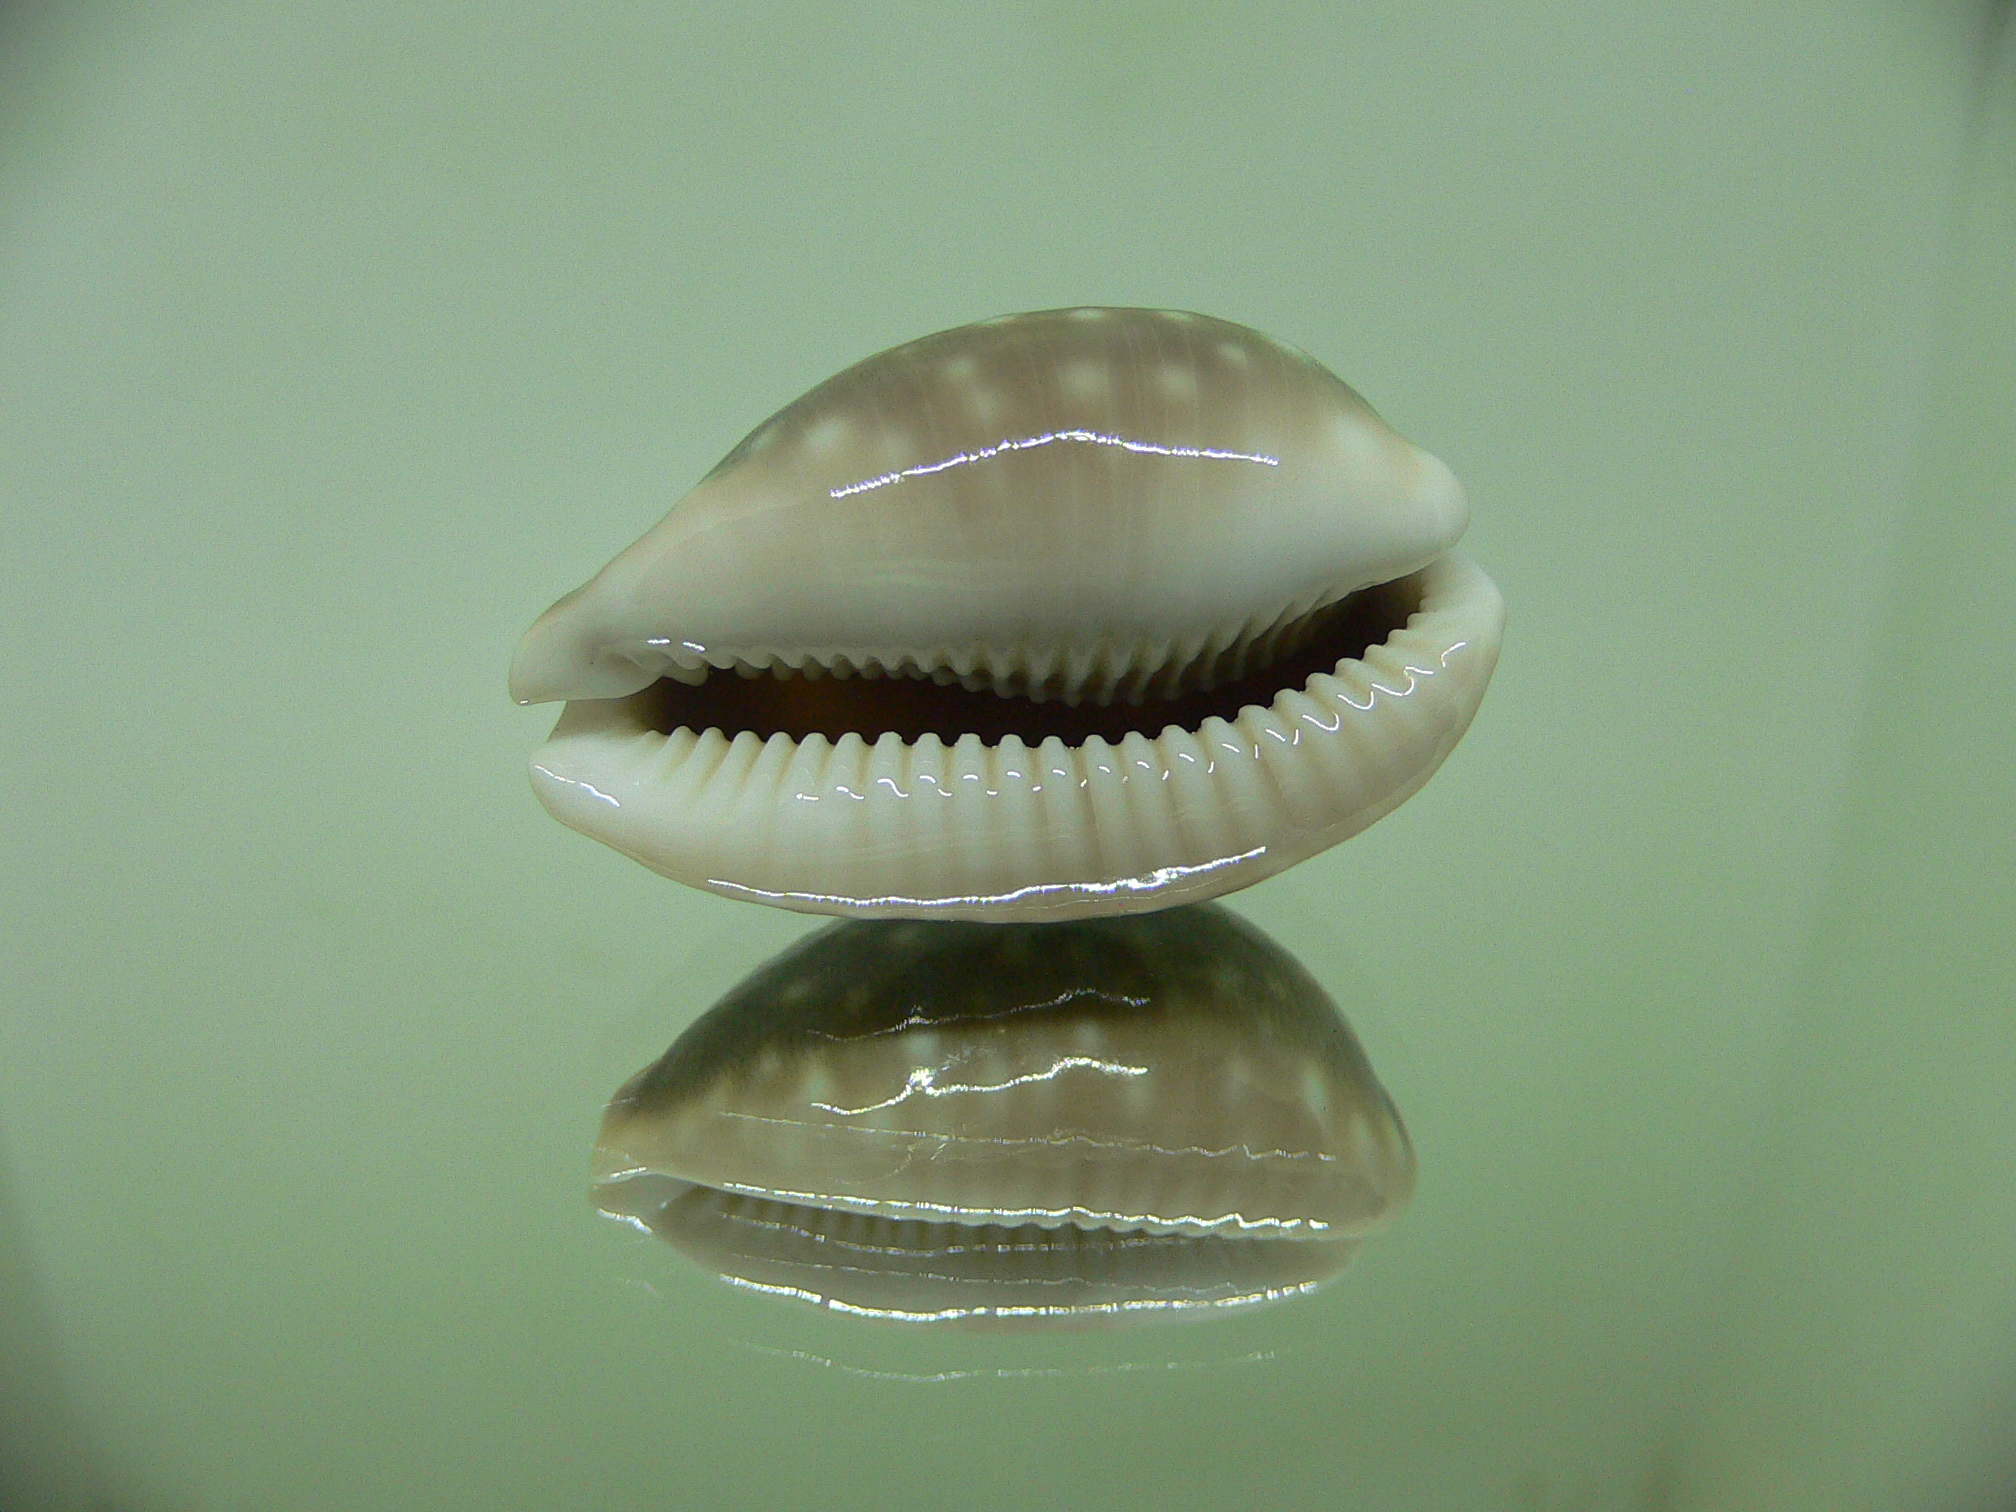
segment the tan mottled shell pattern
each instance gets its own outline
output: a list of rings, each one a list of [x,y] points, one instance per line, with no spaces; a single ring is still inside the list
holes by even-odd
[[[1091,308],[1016,316],[944,332],[877,355],[822,384],[755,430],[652,530],[534,624],[512,666],[514,696],[569,704],[532,766],[535,790],[555,815],[665,874],[724,894],[815,912],[987,919],[1054,919],[1164,907],[1254,882],[1361,829],[1418,789],[1469,725],[1497,656],[1503,607],[1488,577],[1453,549],[1468,512],[1449,470],[1389,429],[1358,395],[1310,358],[1247,328],[1182,312]]]

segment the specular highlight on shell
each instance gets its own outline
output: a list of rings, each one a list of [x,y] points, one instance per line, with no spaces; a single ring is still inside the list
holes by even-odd
[[[848,368],[760,425],[653,529],[533,625],[512,666],[515,697],[569,703],[532,767],[535,790],[554,815],[667,875],[727,895],[815,912],[984,919],[1059,919],[1163,907],[1243,887],[1359,831],[1418,789],[1468,727],[1496,659],[1503,606],[1485,574],[1454,548],[1468,510],[1449,470],[1391,430],[1356,393],[1308,357],[1241,326],[1182,312],[1093,308],[1012,316],[923,338]]]
[[[1362,1240],[1389,1224],[1411,1195],[1415,1165],[1405,1131],[1351,1031],[1309,973],[1250,924],[1211,904],[1139,916],[1040,926],[849,920],[820,931],[752,974],[611,1100],[596,1147],[596,1206],[667,1241],[735,1286],[850,1313],[913,1322],[1077,1322],[1216,1315],[1305,1293],[1341,1271]]]

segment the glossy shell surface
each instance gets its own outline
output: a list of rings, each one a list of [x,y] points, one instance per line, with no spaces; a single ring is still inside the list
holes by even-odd
[[[1367,825],[1418,787],[1469,724],[1496,656],[1503,607],[1484,573],[1452,550],[1468,512],[1449,470],[1389,429],[1356,393],[1307,356],[1248,329],[1183,312],[1086,309],[1017,316],[937,334],[873,357],[819,386],[756,430],[652,530],[534,624],[513,662],[513,695],[570,705],[533,767],[535,789],[555,815],[666,874],[725,894],[818,912],[995,919],[1060,918],[1165,906],[1252,882]]]

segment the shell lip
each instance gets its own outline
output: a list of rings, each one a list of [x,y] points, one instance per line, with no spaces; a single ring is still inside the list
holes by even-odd
[[[601,1215],[663,1242],[735,1290],[811,1305],[857,1320],[957,1328],[1063,1330],[1223,1318],[1311,1294],[1342,1273],[1364,1241],[1357,1237],[1299,1240],[995,1226],[966,1227],[864,1216],[831,1223],[832,1215],[773,1201],[731,1196],[663,1176],[599,1186],[591,1199]]]
[[[655,691],[610,700],[572,700],[532,762],[533,789],[554,817],[668,877],[727,896],[807,912],[872,917],[1048,921],[1157,910],[1246,887],[1364,829],[1422,786],[1469,727],[1497,661],[1504,605],[1487,574],[1455,550],[1418,573],[1419,608],[1379,644],[1291,686],[1204,718],[1195,731],[1148,718],[1115,741],[1093,730],[1075,747],[1053,733],[1031,742],[1008,730],[994,746],[970,732],[905,741],[895,731],[827,737],[681,727],[667,734]],[[1105,713],[1139,718],[1142,707],[1114,704]],[[1015,701],[962,693],[998,707]]]
[[[724,896],[798,911],[840,913],[869,918],[936,916],[956,920],[986,917],[1040,918],[1047,915],[1062,919],[1106,912],[1124,913],[1190,896],[1209,897],[1222,889],[1212,886],[1214,874],[1231,878],[1265,864],[1269,848],[1263,845],[1193,863],[1172,863],[1135,875],[1034,882],[1000,890],[927,895],[858,890],[844,893],[758,887],[726,877],[707,877],[701,885]],[[632,858],[649,865],[649,858],[633,853]]]
[[[1225,611],[1186,628],[1101,618],[1105,606],[1089,605],[1072,623],[1048,627],[1028,626],[1009,637],[945,623],[936,632],[896,641],[852,638],[758,642],[711,636],[692,628],[656,622],[640,634],[634,618],[608,607],[632,596],[618,583],[592,582],[556,603],[527,630],[514,653],[508,680],[510,697],[520,705],[627,697],[663,680],[697,686],[727,672],[907,678],[961,681],[970,688],[993,672],[994,690],[1039,701],[1081,702],[1078,681],[1093,679],[1083,696],[1097,703],[1169,695],[1168,683],[1200,660],[1237,658],[1303,623],[1404,585],[1449,553],[1443,551],[1385,576],[1352,575],[1280,600]],[[1040,662],[1048,677],[1002,674],[1003,656]]]

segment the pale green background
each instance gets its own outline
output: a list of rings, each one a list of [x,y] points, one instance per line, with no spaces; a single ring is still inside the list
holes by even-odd
[[[0,665],[7,669],[0,931],[0,1497],[142,1511],[827,1506],[1509,1509],[1992,1507],[2016,1463],[2016,843],[2016,462],[2016,71],[1987,57],[1988,8],[1897,3],[810,4],[51,4],[0,11]],[[807,920],[685,892],[552,823],[527,792],[522,760],[551,719],[503,695],[514,637],[782,401],[871,350],[995,312],[1086,301],[1191,307],[1307,347],[1459,472],[1512,617],[1503,663],[1474,731],[1427,790],[1369,833],[1235,901],[1342,998],[1418,1139],[1423,1179],[1406,1220],[1313,1302],[1213,1328],[993,1342],[894,1334],[735,1295],[587,1211],[586,1152],[606,1093]]]

